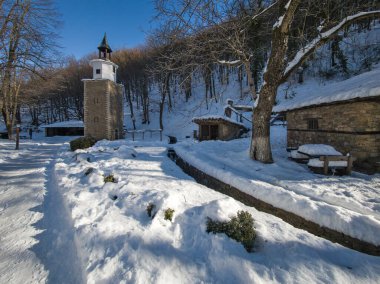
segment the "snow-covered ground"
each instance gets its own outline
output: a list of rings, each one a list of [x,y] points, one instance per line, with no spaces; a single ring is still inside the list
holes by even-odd
[[[248,156],[249,139],[240,139],[228,142],[216,141],[206,141],[199,143],[180,143],[174,147],[178,155],[188,162],[206,173],[219,179],[253,196],[277,207],[294,213],[306,219],[349,235],[380,246],[380,175],[369,176],[353,172],[352,176],[326,176],[314,174],[304,165],[289,161],[286,150],[286,128],[279,126],[273,126],[271,135],[272,147],[275,163],[267,165],[250,160]]]
[[[219,283],[302,283],[306,282],[331,283],[377,283],[380,276],[380,258],[359,253],[295,228],[276,217],[260,212],[199,184],[185,174],[166,156],[167,144],[163,142],[100,141],[92,148],[72,152],[68,150],[67,138],[54,137],[41,140],[23,140],[17,153],[13,150],[14,142],[0,141],[1,190],[0,195],[1,215],[0,283]],[[242,245],[221,234],[215,235],[206,233],[206,217],[225,221],[240,210],[246,210],[252,214],[258,236],[253,253],[247,253]],[[246,140],[229,141],[228,153],[221,148],[218,156],[233,155],[242,159],[244,151],[235,147]],[[225,142],[201,142],[186,146],[190,157],[194,147],[203,146],[196,150],[200,154],[212,144],[222,147]],[[168,208],[175,209],[173,222],[164,219],[164,211]],[[371,187],[371,177],[356,176],[354,182],[362,181],[367,187]],[[155,204],[155,218],[148,217],[146,209],[150,203]],[[104,183],[104,176],[114,174],[117,183]],[[254,165],[254,172],[266,172],[264,165]],[[273,176],[286,175],[286,169],[281,169]],[[305,173],[303,166],[296,165],[297,169]],[[260,183],[270,185],[262,176]],[[380,208],[366,208],[375,212]],[[275,158],[280,155],[275,150]]]
[[[52,139],[21,140],[19,151],[14,150],[15,145],[13,141],[0,140],[0,283],[44,283],[48,280],[52,283],[77,283],[81,275],[78,271],[76,251],[73,241],[74,237],[73,227],[70,223],[71,218],[62,208],[61,194],[56,190],[51,173],[57,151],[67,138],[56,138]]]
[[[376,283],[380,276],[380,259],[353,251],[295,228],[279,219],[246,206],[232,199],[198,184],[191,178],[183,173],[166,155],[166,148],[164,143],[118,141],[112,142],[100,141],[92,148],[75,153],[62,151],[55,168],[56,179],[67,206],[71,211],[79,247],[89,283],[256,283],[303,283],[307,282],[344,283]],[[254,218],[258,236],[255,246],[255,252],[250,254],[246,252],[242,245],[222,235],[206,234],[206,216],[225,221],[240,210],[249,211]],[[175,209],[173,221],[164,220],[164,211],[168,208]],[[150,203],[155,205],[156,216],[151,220],[146,210]],[[104,177],[113,174],[117,183],[104,183]]]

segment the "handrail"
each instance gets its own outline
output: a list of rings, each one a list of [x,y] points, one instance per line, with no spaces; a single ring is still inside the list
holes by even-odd
[[[162,129],[141,129],[139,130],[124,130],[124,133],[131,133],[133,141],[135,141],[135,135],[136,133],[140,133],[142,134],[142,138],[144,141],[145,133],[146,132],[150,132],[151,139],[152,137],[152,133],[157,132],[161,133],[160,134],[160,141],[162,141]]]
[[[240,119],[242,119],[242,118],[246,120],[251,123],[252,123],[252,121],[243,116],[242,113],[238,112],[237,110],[230,106],[226,106],[226,108],[228,108],[236,114],[239,115]],[[237,120],[238,122],[238,119]]]

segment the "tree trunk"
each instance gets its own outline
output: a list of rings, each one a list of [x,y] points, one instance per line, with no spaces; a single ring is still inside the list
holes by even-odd
[[[252,95],[252,99],[255,100],[257,99],[257,94],[256,92],[254,78],[253,78],[251,69],[249,60],[244,60],[244,65],[247,76],[247,79],[250,91]]]
[[[275,99],[277,90],[277,86],[266,84],[262,89],[260,94],[260,98],[258,102],[257,106],[254,110],[253,117],[252,136],[250,150],[250,156],[252,159],[260,161],[266,163],[272,163],[273,161],[271,149],[270,138],[270,122],[272,109]]]
[[[127,83],[126,88],[127,88],[126,95],[127,99],[130,109],[131,117],[134,131],[135,129],[136,131],[135,119],[133,110],[133,106],[131,96],[131,91],[129,86]]]
[[[294,0],[292,1],[282,1],[282,8],[284,11],[284,15],[280,24],[274,26],[272,34],[272,48],[266,70],[263,76],[264,81],[261,89],[256,108],[254,109],[252,129],[253,129],[250,150],[250,158],[266,163],[273,163],[270,140],[270,122],[272,110],[274,105],[278,87],[281,81],[285,67],[286,54],[288,46],[289,33],[289,29],[292,22],[295,11],[301,0]],[[284,9],[287,2],[288,4],[288,9]]]

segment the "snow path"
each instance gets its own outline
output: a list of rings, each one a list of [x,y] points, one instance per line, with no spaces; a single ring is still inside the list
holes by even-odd
[[[19,152],[14,150],[14,143],[6,141],[0,143],[0,154],[7,153],[0,162],[0,283],[83,283],[80,261],[77,259],[73,228],[63,205],[61,197],[57,190],[51,171],[55,164],[54,159],[55,155],[65,139],[52,140],[47,140],[43,142],[31,141],[22,141]]]

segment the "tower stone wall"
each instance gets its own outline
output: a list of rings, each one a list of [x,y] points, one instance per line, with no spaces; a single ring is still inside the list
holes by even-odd
[[[123,124],[122,91],[122,85],[117,84],[110,80],[106,79],[97,79],[93,80],[84,80],[84,136],[91,136],[98,140],[103,139],[113,140],[123,138]]]

